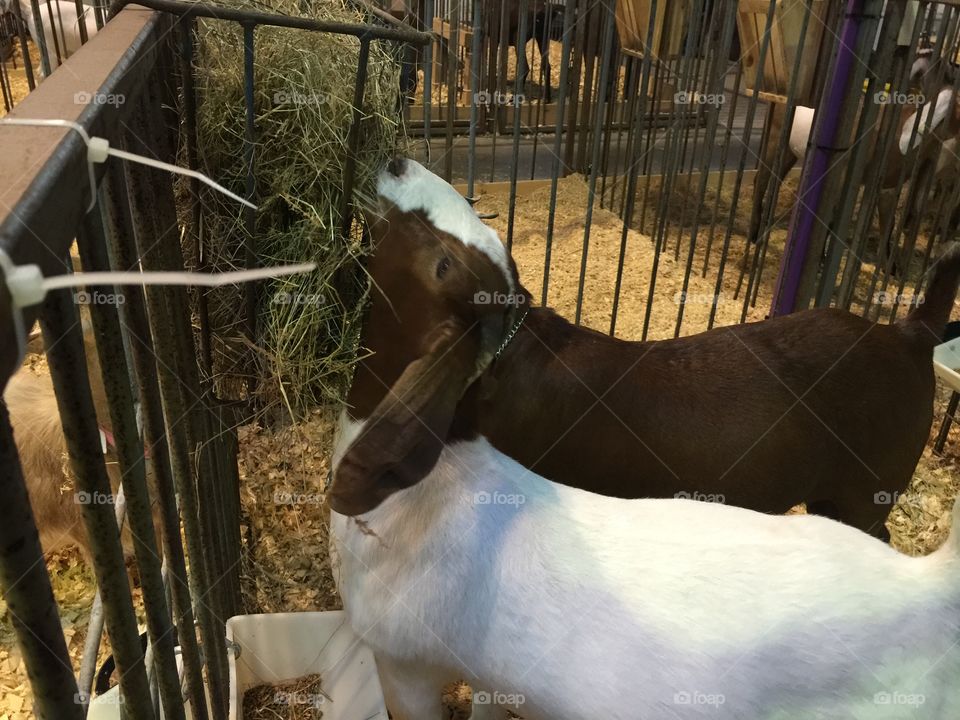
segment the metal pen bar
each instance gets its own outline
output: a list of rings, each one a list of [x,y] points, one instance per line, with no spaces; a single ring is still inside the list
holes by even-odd
[[[199,159],[197,133],[197,99],[193,73],[194,44],[193,37],[195,23],[192,18],[184,17],[176,26],[180,42],[180,76],[182,84],[182,112],[187,164],[190,169],[199,170]],[[188,180],[189,198],[189,211],[186,232],[191,240],[198,271],[205,272],[209,270],[202,234],[202,221],[199,179],[191,176]],[[200,356],[204,372],[211,378],[213,373],[212,344],[208,301],[209,289],[199,287],[195,292],[199,328]]]
[[[122,477],[122,484],[142,587],[148,632],[154,649],[158,681],[166,718],[173,720],[185,720],[175,656],[170,611],[166,604],[161,573],[161,557],[152,520],[151,499],[147,484],[145,454],[138,430],[117,307],[106,303],[91,303],[90,308],[91,317]],[[96,272],[109,270],[104,229],[97,204],[96,211],[85,216],[78,234],[78,247],[84,270]],[[87,288],[89,293],[100,293],[106,297],[117,291],[112,285]]]
[[[744,172],[748,153],[742,149],[738,163],[727,223],[715,285],[714,297],[718,297],[722,290],[723,277],[726,265]],[[753,88],[758,89],[763,86],[763,70],[770,42],[771,33],[776,7],[776,0],[771,0],[768,6],[767,15],[763,37],[758,53],[757,65]],[[740,143],[744,149],[748,148],[760,92],[754,92],[748,103],[743,133]],[[712,327],[716,317],[717,303],[713,302],[711,306],[707,327]]]
[[[191,18],[201,17],[225,21],[234,21],[243,25],[265,25],[323,32],[375,39],[401,41],[424,45],[430,42],[432,33],[370,24],[355,24],[315,19],[220,6],[199,2],[189,2],[181,0],[115,0],[110,7],[110,17],[114,16],[124,7],[132,4],[180,16]]]
[[[131,720],[151,720],[150,695],[139,638],[139,632],[114,513],[111,504],[112,492],[101,452],[98,426],[88,380],[80,325],[72,292],[66,289],[49,292],[42,306],[41,322],[50,370],[73,473],[94,563],[94,570],[104,605],[105,619],[120,677],[120,686]]]
[[[569,67],[571,48],[570,31],[573,23],[576,0],[566,0],[564,12],[562,49],[561,54],[561,68],[559,82],[559,94],[557,102],[556,123],[552,156],[550,195],[545,245],[544,271],[541,292],[541,305],[547,306],[551,256],[556,216],[556,205],[559,177],[561,172],[560,161],[564,110],[569,80]]]
[[[203,677],[203,667],[195,630],[191,583],[196,591],[196,582],[188,579],[182,542],[174,476],[171,465],[158,380],[158,372],[143,291],[138,288],[127,288],[124,305],[129,325],[124,328],[128,336],[140,390],[140,400],[144,421],[145,446],[150,449],[163,530],[164,556],[168,570],[169,588],[185,674],[188,699],[192,699],[191,711],[195,720],[208,720]],[[103,194],[111,253],[118,268],[126,270],[138,267],[140,262],[132,242],[135,236],[134,215],[140,211],[129,206],[124,167],[114,164],[108,170],[103,187]],[[202,604],[202,588],[196,596]],[[200,572],[196,564],[193,569],[194,575]],[[141,232],[149,231],[141,225]]]
[[[637,183],[640,166],[640,152],[641,146],[638,141],[634,146],[634,155],[627,170],[628,178],[626,185],[626,201],[624,211],[617,271],[609,334],[615,335],[627,241],[629,230],[632,226],[637,192]],[[649,110],[648,94],[651,66],[651,53],[649,49],[653,42],[654,34],[654,24],[651,20],[648,26],[640,80],[640,99],[641,105],[635,116],[634,123],[631,127],[631,134],[638,133]],[[650,18],[656,18],[657,0],[651,0]]]
[[[576,308],[574,323],[578,326],[581,321],[591,225],[595,201],[599,157],[602,139],[602,134],[597,130],[592,136],[591,170],[588,182],[588,196],[584,235],[582,249]],[[612,46],[612,35],[615,31],[615,12],[612,6],[608,9],[605,20],[604,47],[599,78],[600,87],[596,105],[595,127],[601,127],[601,119],[605,104]]]

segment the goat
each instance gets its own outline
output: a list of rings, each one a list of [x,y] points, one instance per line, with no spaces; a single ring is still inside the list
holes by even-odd
[[[23,368],[9,380],[3,398],[8,408],[24,478],[44,553],[50,553],[70,545],[77,546],[90,565],[90,549],[82,517],[82,504],[87,501],[76,489],[52,381],[48,375],[37,375]],[[107,471],[114,494],[120,486],[122,478],[113,445],[106,392],[101,378],[92,329],[84,323],[84,339],[91,393],[101,426]],[[125,527],[121,539],[125,555],[132,558],[134,547],[129,529]],[[159,508],[155,508],[153,518],[159,548],[161,527]],[[148,484],[153,485],[151,463],[147,462]],[[94,501],[112,502],[112,498],[101,498]]]
[[[41,25],[39,29],[29,0],[15,0],[19,3],[21,16],[33,41],[39,45],[40,30],[42,30],[51,70],[55,69],[82,46],[80,31],[80,17],[83,17],[88,39],[97,33],[98,28],[93,20],[93,5],[85,5],[83,13],[78,14],[76,3],[72,0],[40,0]],[[0,9],[10,9],[14,0],[0,0]]]
[[[898,186],[902,177],[909,179],[914,164],[920,164],[917,176],[921,183],[928,182],[932,175],[939,183],[950,182],[956,175],[957,163],[955,151],[956,142],[960,129],[960,106],[950,82],[936,89],[934,102],[925,102],[919,111],[912,105],[902,104],[897,122],[896,140],[885,155],[875,146],[882,141],[875,126],[861,142],[876,150],[863,175],[863,183],[880,181],[881,193],[877,206],[881,229],[892,227]],[[803,160],[812,131],[814,107],[797,106],[788,138],[788,147],[779,157],[775,156],[786,115],[786,106],[774,103],[771,107],[766,129],[765,152],[754,177],[754,199],[747,241],[755,244],[760,236],[762,219],[767,201],[768,185],[772,176],[779,185],[797,162]],[[917,219],[921,200],[926,192],[917,192],[911,207],[907,207],[907,225]],[[927,121],[932,107],[934,117],[928,132]],[[916,136],[912,147],[909,140],[916,126]],[[912,76],[924,70],[918,64]],[[889,253],[891,248],[885,247],[884,252]]]
[[[531,308],[531,295],[519,285],[516,299],[524,316],[510,342],[461,402],[494,447],[548,479],[603,494],[621,497],[705,496],[763,512],[781,513],[805,501],[809,509],[884,537],[890,497],[907,487],[932,425],[935,383],[931,353],[949,317],[960,273],[960,252],[951,251],[936,265],[926,300],[895,325],[880,325],[838,309],[816,309],[762,322],[719,328],[695,336],[654,342],[627,342],[574,325],[547,308]],[[391,350],[362,358],[348,403],[364,418],[376,407],[363,388],[377,386],[375,377],[391,384],[422,351],[400,319],[388,314],[368,320],[368,337],[391,337]],[[406,177],[468,214],[466,204],[449,186],[414,162],[406,161]],[[428,239],[438,232],[429,217],[393,215],[394,231]],[[398,283],[373,283],[374,301],[395,302],[411,290]]]
[[[517,62],[516,74],[522,88],[530,74],[525,49],[530,39],[535,40],[541,60],[544,102],[552,102],[552,67],[550,57],[550,41],[563,39],[564,7],[547,0],[528,0],[524,36],[520,37],[521,0],[497,0],[488,5],[486,27],[495,47],[515,47]],[[604,54],[603,47],[604,24],[608,13],[614,11],[602,2],[576,7],[570,29],[571,43],[575,42],[572,36],[577,35],[576,27],[580,24],[584,27],[583,47],[579,51],[588,64],[587,77],[592,74],[593,61],[601,62]],[[619,37],[615,31],[610,39],[613,44],[611,49],[606,90],[609,100],[615,92],[616,68],[619,63]],[[505,27],[505,38],[500,38],[501,14]],[[570,77],[570,85],[577,85],[581,79]]]
[[[357,372],[350,394],[355,403],[342,417],[327,497],[331,510],[331,554],[345,610],[354,631],[372,646],[389,710],[395,720],[436,720],[441,717],[441,688],[464,676],[476,690],[473,719],[516,710],[527,720],[678,718],[854,718],[884,720],[910,719],[921,702],[926,718],[960,717],[960,637],[956,622],[960,606],[960,520],[945,545],[928,558],[909,558],[857,530],[816,515],[773,516],[720,504],[681,500],[611,498],[551,482],[493,448],[464,399],[515,326],[510,296],[524,293],[504,246],[452,189],[411,161],[393,161],[378,182],[383,218],[370,228],[376,243],[369,270],[376,293],[363,326],[364,341],[389,373]],[[528,386],[521,401],[533,408],[549,398]],[[782,476],[797,460],[784,453],[778,467]],[[623,471],[643,486],[643,467]],[[583,438],[583,454],[594,452]]]

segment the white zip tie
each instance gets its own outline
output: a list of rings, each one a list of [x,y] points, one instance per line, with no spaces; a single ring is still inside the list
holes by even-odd
[[[34,264],[17,266],[4,250],[0,247],[0,265],[12,302],[11,309],[18,346],[18,367],[22,362],[26,353],[27,338],[22,312],[23,308],[39,304],[50,290],[96,285],[191,286],[215,287],[310,272],[316,269],[316,263],[312,262],[289,265],[212,273],[161,271],[140,272],[122,271],[67,273],[48,277],[43,276],[40,267]]]
[[[87,212],[93,209],[96,202],[96,185],[94,165],[105,162],[109,156],[127,160],[159,169],[197,179],[219,192],[244,205],[256,210],[256,205],[232,192],[200,172],[122,150],[110,147],[108,139],[89,135],[85,128],[76,122],[60,119],[2,118],[0,124],[25,126],[54,127],[72,129],[80,135],[87,147],[88,172],[91,190],[91,202]]]

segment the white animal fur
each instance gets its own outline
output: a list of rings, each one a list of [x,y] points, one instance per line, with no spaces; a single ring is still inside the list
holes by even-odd
[[[951,86],[940,91],[932,107],[933,115],[932,121],[930,120],[931,104],[926,102],[921,110],[919,125],[917,126],[916,135],[912,147],[918,148],[925,132],[933,132],[944,121],[954,104],[954,91]],[[899,141],[900,153],[906,155],[910,147],[910,141],[916,122],[916,111],[907,118],[902,130]]]
[[[75,2],[71,0],[39,0],[41,25],[47,49],[51,70],[60,67],[56,48],[59,47],[61,60],[65,59],[76,52],[81,46],[79,19]],[[34,42],[38,42],[39,32],[29,0],[19,0],[22,17]],[[93,14],[93,7],[85,4],[83,13],[88,39],[98,33]],[[9,8],[14,0],[3,0],[2,5],[4,9]],[[56,46],[53,40],[56,31]]]
[[[960,633],[960,563],[957,536],[928,558],[910,558],[853,528],[818,516],[772,516],[723,505],[682,500],[620,500],[556,484],[534,475],[481,440],[447,445],[431,474],[414,487],[396,493],[363,518],[366,529],[333,512],[331,536],[341,595],[355,631],[374,647],[394,720],[440,718],[440,691],[445,683],[461,678],[486,691],[524,696],[518,711],[526,720],[661,718],[886,720],[909,717],[960,718]],[[363,424],[344,419],[334,461],[335,466]],[[522,497],[522,505],[495,502]]]
[[[605,497],[550,482],[521,466],[480,439],[445,446],[433,470],[420,483],[392,495],[359,522],[332,512],[331,553],[340,592],[353,629],[373,647],[393,720],[434,720],[441,717],[440,692],[445,684],[463,677],[476,689],[503,694],[526,720],[710,719],[717,720],[886,720],[960,717],[960,646],[960,541],[957,534],[928,558],[909,558],[855,529],[818,516],[774,516],[723,505],[684,500],[627,500]],[[334,455],[334,469],[364,426],[344,414]],[[468,207],[462,197],[430,192],[419,200],[431,217],[453,217],[454,210],[430,206],[430,201]],[[474,718],[503,708],[475,704]],[[417,169],[413,188],[434,187]],[[386,186],[392,197],[404,199],[402,188]]]
[[[378,182],[378,194],[393,203],[401,212],[423,211],[436,228],[457,238],[467,245],[479,249],[503,271],[509,282],[512,278],[506,249],[495,231],[481,221],[471,206],[446,182],[415,161],[406,159],[402,177],[397,177],[387,172],[382,173]]]
[[[789,149],[799,160],[803,160],[809,141],[814,119],[814,108],[803,106],[796,106],[788,142]],[[953,105],[953,88],[944,88],[938,95],[933,107],[933,117],[929,132],[934,131],[943,122]],[[916,113],[912,113],[904,123],[899,139],[899,147],[901,154],[906,155],[916,119]],[[921,110],[921,118],[913,146],[918,148],[924,133],[928,131],[927,124],[932,104],[926,103]],[[941,159],[939,163],[948,163],[950,159]]]

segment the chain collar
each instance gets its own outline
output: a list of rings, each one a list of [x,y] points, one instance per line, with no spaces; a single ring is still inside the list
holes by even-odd
[[[493,359],[495,360],[499,358],[519,330],[526,317],[530,310],[530,305],[528,304],[526,309],[517,321],[513,325],[500,346],[495,353]]]

